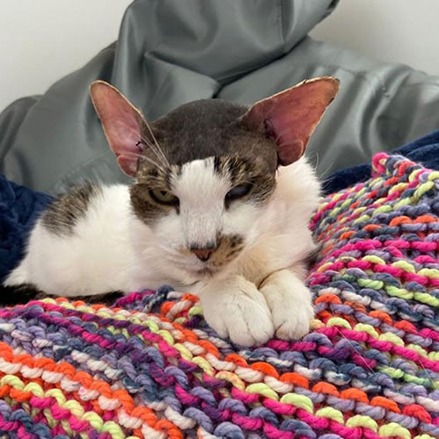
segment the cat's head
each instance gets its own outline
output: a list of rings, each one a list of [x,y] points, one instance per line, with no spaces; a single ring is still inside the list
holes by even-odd
[[[249,241],[249,235],[276,187],[275,173],[278,167],[292,164],[303,155],[310,136],[338,89],[338,80],[326,77],[303,82],[296,86],[258,102],[249,108],[241,105],[216,99],[196,101],[182,106],[155,121],[146,121],[140,112],[114,87],[102,81],[96,81],[91,86],[91,97],[102,124],[108,142],[122,171],[136,179],[131,188],[132,211],[162,238],[170,259],[193,274],[211,274],[238,256]]]

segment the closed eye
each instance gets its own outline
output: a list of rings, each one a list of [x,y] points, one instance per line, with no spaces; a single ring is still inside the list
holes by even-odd
[[[252,188],[252,184],[248,183],[238,185],[233,188],[225,195],[226,204],[244,197],[250,192]]]

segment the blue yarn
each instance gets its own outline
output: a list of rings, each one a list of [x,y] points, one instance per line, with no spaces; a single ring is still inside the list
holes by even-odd
[[[39,214],[51,201],[52,197],[42,193],[32,191],[32,190],[9,181],[4,177],[0,175],[0,282],[3,281],[7,274],[16,266],[23,255],[27,236]]]
[[[425,167],[431,169],[439,170],[439,129],[425,136],[391,151],[392,154],[400,154],[415,162],[420,163]],[[333,193],[346,188],[359,182],[366,181],[371,176],[371,167],[369,163],[365,163],[337,171],[328,177],[324,184],[324,190],[325,194]]]
[[[245,436],[241,428],[229,422],[221,422],[215,429],[213,433],[217,436],[222,438],[229,439],[245,439]]]

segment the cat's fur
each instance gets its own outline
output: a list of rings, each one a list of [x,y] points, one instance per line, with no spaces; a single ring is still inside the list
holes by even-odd
[[[331,78],[318,78],[257,103],[251,108],[218,100],[199,101],[182,106],[148,125],[141,115],[116,89],[100,81],[92,85],[91,94],[107,138],[122,170],[136,179],[133,185],[96,186],[89,184],[73,190],[56,201],[44,212],[31,233],[25,258],[6,280],[5,286],[33,285],[46,293],[65,296],[92,295],[115,291],[129,292],[168,284],[179,290],[189,291],[199,295],[206,320],[219,334],[241,345],[262,344],[275,334],[282,338],[297,338],[307,333],[313,313],[310,292],[304,285],[305,261],[314,247],[308,227],[309,217],[318,204],[320,187],[313,170],[302,155],[309,137],[338,88],[338,82]]]

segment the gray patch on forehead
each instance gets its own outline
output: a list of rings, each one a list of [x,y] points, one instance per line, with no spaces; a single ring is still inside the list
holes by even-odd
[[[265,138],[262,133],[250,131],[242,126],[239,122],[240,117],[246,113],[247,107],[218,99],[196,101],[182,106],[150,124],[155,136],[169,163],[179,165],[199,159],[228,155],[237,155],[245,157],[259,157],[264,165],[274,173],[277,165],[277,156],[273,140]],[[146,148],[146,153],[153,159],[154,154]],[[145,127],[145,135],[147,135],[147,128]]]
[[[90,203],[92,199],[102,195],[102,187],[87,182],[83,185],[74,187],[67,193],[63,195],[52,203],[42,215],[42,223],[44,227],[53,233],[61,236],[74,234],[74,229],[78,222],[86,216]]]

